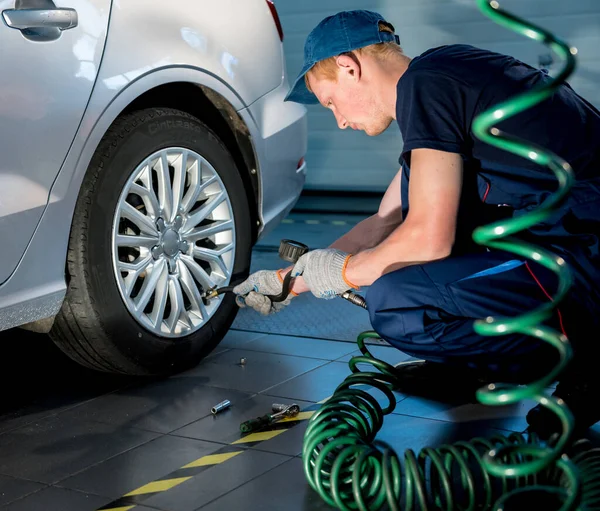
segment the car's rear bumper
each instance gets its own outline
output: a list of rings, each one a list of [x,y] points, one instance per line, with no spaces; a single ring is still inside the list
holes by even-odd
[[[265,236],[284,219],[298,200],[306,179],[306,163],[304,159],[307,148],[307,112],[305,107],[296,103],[284,102],[284,98],[290,88],[285,80],[281,86],[261,98],[239,113],[253,126],[251,130],[259,168],[260,196],[259,213],[262,224],[259,237]]]

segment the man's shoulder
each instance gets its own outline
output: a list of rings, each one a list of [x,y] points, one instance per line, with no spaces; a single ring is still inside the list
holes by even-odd
[[[413,58],[405,74],[398,83],[398,88],[417,86],[432,87],[443,87],[454,84],[461,84],[469,88],[476,88],[486,82],[497,72],[502,72],[514,61],[512,57],[467,44],[452,44],[431,48]]]
[[[417,69],[438,68],[442,69],[449,68],[460,63],[471,66],[510,60],[511,57],[482,48],[467,44],[450,44],[431,48],[412,59],[409,68]]]

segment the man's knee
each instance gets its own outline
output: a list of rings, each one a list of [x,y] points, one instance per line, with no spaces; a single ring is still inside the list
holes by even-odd
[[[381,276],[371,285],[366,296],[367,305],[371,314],[392,309],[413,308],[439,302],[441,297],[434,283],[420,265],[412,265]]]
[[[372,327],[380,336],[402,351],[411,354],[432,349],[436,352],[436,343],[432,336],[431,328],[433,323],[440,321],[440,314],[443,314],[445,301],[435,285],[424,271],[420,265],[413,265],[384,275],[371,285],[366,296],[366,300]]]

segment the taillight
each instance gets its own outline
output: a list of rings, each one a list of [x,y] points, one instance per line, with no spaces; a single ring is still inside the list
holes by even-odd
[[[266,0],[267,3],[270,9],[275,23],[279,34],[280,39],[283,43],[284,37],[283,30],[281,24],[276,7],[272,0]]]
[[[303,156],[299,161],[297,165],[297,169],[300,169],[305,162],[305,158]]]

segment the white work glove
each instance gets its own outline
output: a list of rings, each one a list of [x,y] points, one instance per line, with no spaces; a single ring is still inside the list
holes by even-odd
[[[233,292],[237,295],[236,302],[240,308],[249,307],[264,315],[272,314],[280,311],[287,306],[291,302],[292,296],[296,296],[296,293],[290,292],[290,294],[283,302],[273,302],[265,295],[278,295],[282,292],[283,284],[283,275],[280,274],[281,270],[275,271],[261,270],[252,274],[245,281],[233,288]]]
[[[349,282],[345,276],[345,269],[348,261],[351,255],[336,249],[319,249],[308,252],[299,258],[292,271],[292,275],[295,277],[302,275],[305,283],[310,290],[317,298],[330,299],[342,294],[352,288],[357,290],[358,287]]]

